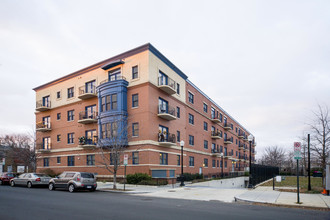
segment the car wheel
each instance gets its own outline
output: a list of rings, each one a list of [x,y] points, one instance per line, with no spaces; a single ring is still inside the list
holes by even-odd
[[[68,189],[70,193],[74,192],[75,190],[75,186],[72,184],[70,184]]]
[[[51,191],[55,190],[55,187],[53,183],[50,183],[48,189],[49,187],[50,192]]]
[[[11,187],[14,187],[15,186],[15,182],[13,181],[10,182]]]
[[[28,188],[32,188],[32,183],[30,182],[28,182],[27,185]]]

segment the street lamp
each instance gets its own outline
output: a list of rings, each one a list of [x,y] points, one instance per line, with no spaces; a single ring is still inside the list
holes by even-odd
[[[251,161],[252,163],[251,156],[251,148],[253,137],[251,134],[248,136],[249,146],[249,183],[248,188],[253,188],[252,182],[251,167]]]
[[[223,171],[224,163],[223,158],[224,154],[222,153],[220,153],[221,159],[222,157],[221,163],[221,167],[222,169],[221,174],[221,178],[223,178]]]
[[[180,186],[181,187],[185,186],[184,182],[183,169],[183,150],[184,142],[183,139],[180,143],[181,149],[181,179],[180,177],[181,181]]]

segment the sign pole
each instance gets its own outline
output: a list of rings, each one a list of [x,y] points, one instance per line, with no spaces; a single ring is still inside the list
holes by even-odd
[[[125,192],[126,179],[126,166],[125,164],[124,175],[125,176],[124,179],[125,177],[124,182],[124,190]]]
[[[300,203],[299,190],[299,161],[297,158],[297,203],[299,204]]]
[[[312,190],[311,189],[311,183],[310,179],[311,181],[310,177],[311,173],[310,166],[310,134],[308,134],[308,191]]]
[[[124,154],[124,167],[125,165],[124,170],[124,190],[125,192],[126,182],[126,167],[128,163],[128,154]]]

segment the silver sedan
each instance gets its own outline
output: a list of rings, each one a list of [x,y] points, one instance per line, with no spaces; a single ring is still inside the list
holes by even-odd
[[[29,188],[33,187],[34,186],[40,186],[42,185],[47,186],[51,177],[45,174],[37,173],[24,173],[20,175],[19,176],[12,179],[11,178],[10,184],[13,188],[16,185],[23,185],[28,187]]]

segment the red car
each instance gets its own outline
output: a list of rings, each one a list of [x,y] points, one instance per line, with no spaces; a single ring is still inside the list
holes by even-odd
[[[10,173],[7,172],[3,173],[0,175],[0,185],[8,184],[9,185],[11,179],[15,177],[14,173]]]

